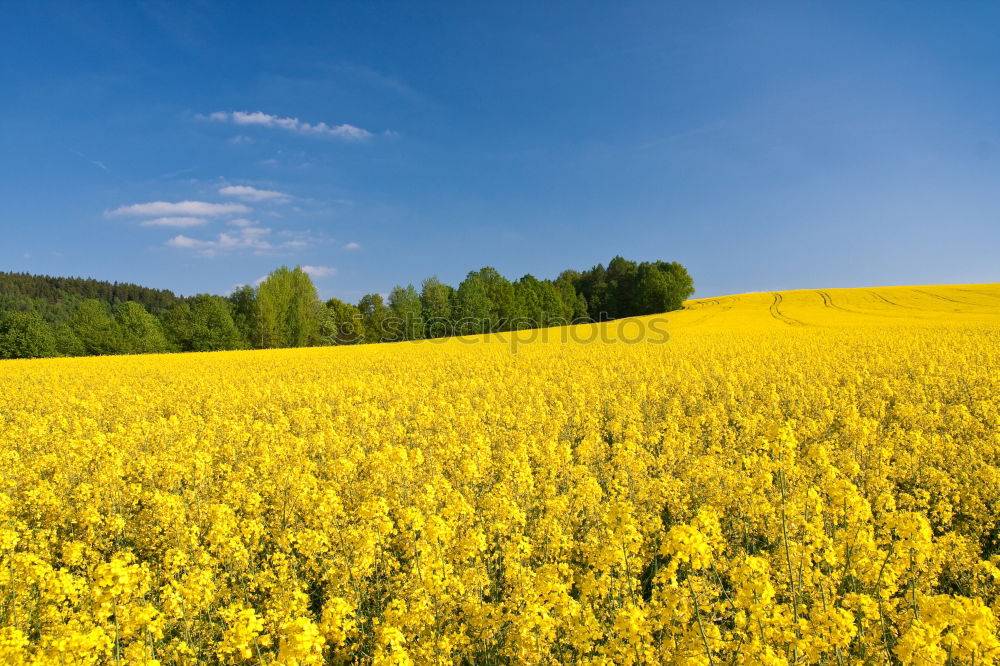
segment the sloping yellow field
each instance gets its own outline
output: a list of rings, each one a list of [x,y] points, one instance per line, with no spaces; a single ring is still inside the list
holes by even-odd
[[[960,285],[811,290],[755,293],[688,301],[685,311],[672,314],[671,320],[678,327],[702,326],[707,328],[758,326],[780,323],[792,326],[815,326],[845,328],[870,327],[886,327],[955,326],[963,328],[976,324],[995,325],[1000,312],[1000,284]]]
[[[0,362],[0,663],[119,663],[651,663],[710,664],[997,663],[1000,601],[1000,284],[759,293],[691,301],[685,311],[607,324],[395,345],[201,354]]]

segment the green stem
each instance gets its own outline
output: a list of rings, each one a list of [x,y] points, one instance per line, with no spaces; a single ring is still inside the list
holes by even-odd
[[[691,573],[690,571],[687,580],[694,604],[695,615],[699,629],[700,634],[709,662],[710,666],[714,666],[714,660],[707,639],[702,621],[700,615],[700,609],[697,595],[691,581]]]

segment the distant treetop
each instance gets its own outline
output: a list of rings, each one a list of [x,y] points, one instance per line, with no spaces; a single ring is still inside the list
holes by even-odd
[[[89,278],[63,277],[0,272],[0,295],[38,299],[53,303],[69,298],[99,300],[111,305],[128,302],[139,303],[151,313],[157,315],[185,300],[169,290],[149,288],[130,283],[101,281]]]

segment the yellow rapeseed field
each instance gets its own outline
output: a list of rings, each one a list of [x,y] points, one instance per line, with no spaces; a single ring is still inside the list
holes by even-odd
[[[11,664],[613,663],[617,664],[1000,663],[1000,284],[763,293],[693,301],[680,313],[608,324],[472,338],[357,347],[0,362],[0,663]]]

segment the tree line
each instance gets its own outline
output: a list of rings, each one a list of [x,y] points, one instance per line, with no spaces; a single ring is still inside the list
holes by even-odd
[[[57,277],[24,273],[9,273],[0,271],[0,310],[9,309],[4,307],[5,302],[9,303],[17,299],[41,300],[53,304],[69,300],[73,301],[72,306],[82,299],[94,299],[113,304],[128,302],[136,302],[152,313],[158,315],[185,299],[168,290],[150,288],[130,283],[102,281],[90,278],[66,277]]]
[[[276,269],[256,287],[242,286],[227,297],[205,294],[182,298],[168,291],[90,280],[0,273],[0,358],[18,358],[276,348],[402,341],[546,327],[665,312],[677,309],[695,291],[688,271],[677,262],[633,262],[617,256],[605,267],[600,264],[586,271],[565,270],[554,281],[526,275],[511,281],[490,266],[470,272],[456,288],[430,276],[417,287],[396,285],[388,295],[366,294],[355,305],[335,298],[322,302],[308,274],[299,267]]]

